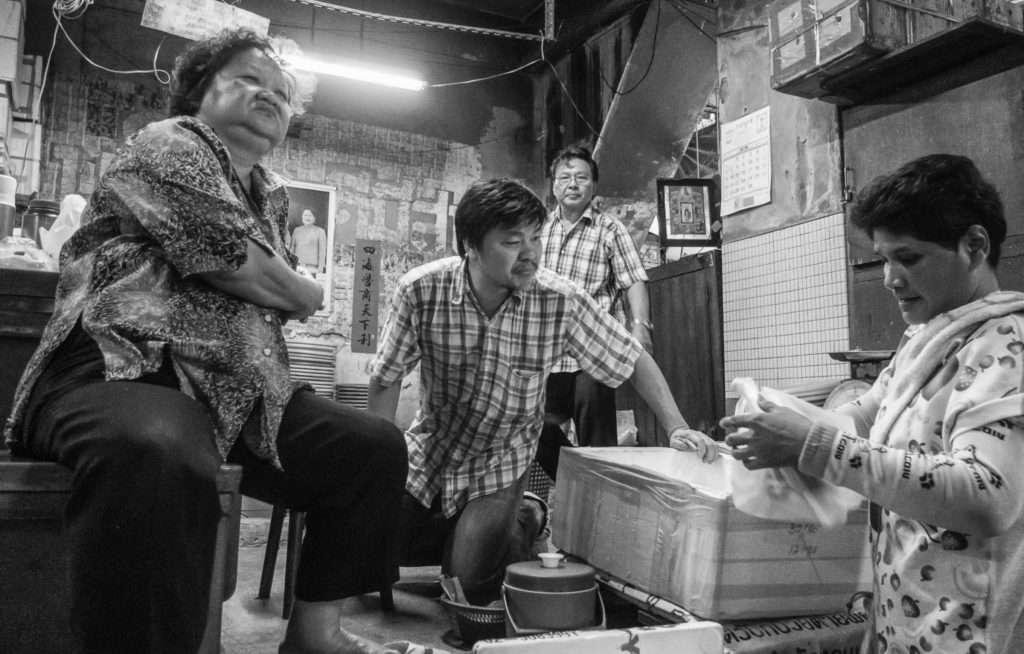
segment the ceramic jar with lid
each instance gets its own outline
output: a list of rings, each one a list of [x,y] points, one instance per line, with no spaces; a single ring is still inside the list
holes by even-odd
[[[21,221],[22,233],[24,237],[33,239],[37,244],[41,244],[39,236],[39,228],[50,229],[58,217],[60,209],[60,203],[56,201],[36,199],[30,201]]]
[[[538,560],[510,564],[506,570],[503,593],[510,622],[518,633],[588,629],[592,627],[599,621],[597,608],[598,592],[594,568],[586,564],[563,561],[556,567],[546,567]]]

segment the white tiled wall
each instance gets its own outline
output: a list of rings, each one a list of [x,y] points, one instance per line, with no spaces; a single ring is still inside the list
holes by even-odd
[[[849,364],[832,360],[827,353],[849,349],[847,306],[846,258],[843,214],[837,214],[765,234],[725,244],[723,248],[723,285],[725,376],[726,383],[739,376],[752,377],[763,385],[782,388],[809,382],[849,378]]]

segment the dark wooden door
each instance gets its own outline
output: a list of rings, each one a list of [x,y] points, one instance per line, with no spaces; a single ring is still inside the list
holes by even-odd
[[[720,438],[717,422],[725,412],[723,333],[721,291],[721,251],[713,251],[691,256],[648,270],[651,317],[654,328],[654,358],[661,369],[684,417],[692,427]],[[619,388],[616,407],[620,410],[633,409],[638,430],[638,443],[649,446],[667,446],[667,435],[652,412],[628,383]]]
[[[848,108],[842,111],[843,137],[842,141],[847,188],[858,192],[878,175],[887,174],[906,162],[929,153],[952,153],[970,157],[985,177],[994,184],[1002,197],[1008,229],[997,274],[1003,290],[1024,290],[1024,186],[1019,181],[1024,175],[1024,110],[1019,92],[1024,82],[1024,65],[956,87],[960,73],[952,70],[873,103]],[[850,347],[870,350],[895,348],[906,326],[891,293],[883,287],[883,266],[866,235],[847,224],[850,293]]]

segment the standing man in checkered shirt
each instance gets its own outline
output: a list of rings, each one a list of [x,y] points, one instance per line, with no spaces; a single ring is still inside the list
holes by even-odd
[[[506,565],[535,557],[533,548],[546,516],[538,503],[523,497],[529,467],[534,458],[544,416],[545,381],[558,359],[571,355],[588,374],[613,387],[629,380],[677,442],[687,443],[708,462],[718,454],[713,440],[688,428],[655,362],[634,337],[578,285],[540,266],[541,229],[548,215],[540,199],[518,180],[500,179],[475,183],[467,190],[455,213],[455,231],[460,255],[420,265],[402,277],[394,293],[369,382],[369,409],[394,421],[403,377],[420,365],[420,399],[416,419],[406,433],[410,467],[401,514],[401,565],[432,565],[441,560],[443,573],[459,577],[472,602],[495,600]]]
[[[553,193],[558,205],[544,226],[542,233],[543,250],[541,264],[579,284],[598,304],[605,313],[624,317],[622,300],[625,295],[631,319],[630,332],[648,352],[652,352],[652,324],[649,319],[648,278],[636,247],[626,227],[617,219],[601,212],[592,206],[599,175],[598,167],[587,147],[571,146],[556,154],[549,169]],[[560,423],[572,418],[579,446],[617,446],[615,390],[585,372],[573,357],[565,356],[556,365],[547,382],[546,414],[550,417],[542,435],[538,461],[548,474],[554,479],[560,447],[572,445],[553,417]]]

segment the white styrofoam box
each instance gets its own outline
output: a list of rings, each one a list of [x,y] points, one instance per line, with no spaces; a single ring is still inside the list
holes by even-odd
[[[14,119],[12,123],[12,127],[8,143],[9,155],[9,163],[12,173],[18,180],[17,185],[19,193],[28,194],[40,189],[40,167],[42,136],[42,127],[37,123]]]
[[[9,85],[0,83],[0,137],[5,143],[11,134],[14,109],[12,100],[9,94],[10,89]]]
[[[730,654],[767,654],[854,653],[860,651],[860,645],[870,622],[868,615],[862,611],[843,611],[830,615],[797,617],[771,621],[744,622],[733,625],[723,625],[726,651]]]
[[[733,504],[723,459],[704,465],[694,454],[667,448],[564,448],[561,453],[552,511],[552,543],[557,547],[622,580],[678,604],[699,617],[717,620],[751,619],[832,613],[843,609],[854,592],[871,589],[866,509],[851,510],[846,524],[829,530],[818,525],[767,521],[740,512]]]
[[[0,38],[9,38],[17,40],[23,38],[24,8],[23,0],[0,0]]]
[[[13,81],[19,78],[20,68],[24,42],[24,8],[21,0],[0,0],[0,80]],[[19,89],[14,89],[14,100],[17,105]]]
[[[0,81],[5,82],[14,82],[17,78],[20,71],[20,64],[22,48],[22,44],[21,40],[4,37],[0,37]],[[19,90],[15,89],[15,99],[17,99]],[[4,18],[0,16],[0,22]],[[17,87],[16,83],[12,86]]]
[[[553,632],[508,639],[480,640],[473,647],[474,654],[620,654],[624,652],[642,652],[648,654],[724,654],[723,628],[720,624],[713,622],[696,622],[676,625],[593,631]]]
[[[44,61],[42,56],[23,55],[19,78],[16,84],[18,91],[18,101],[15,107],[17,117],[27,120],[40,120],[40,109],[38,98],[42,88]]]

